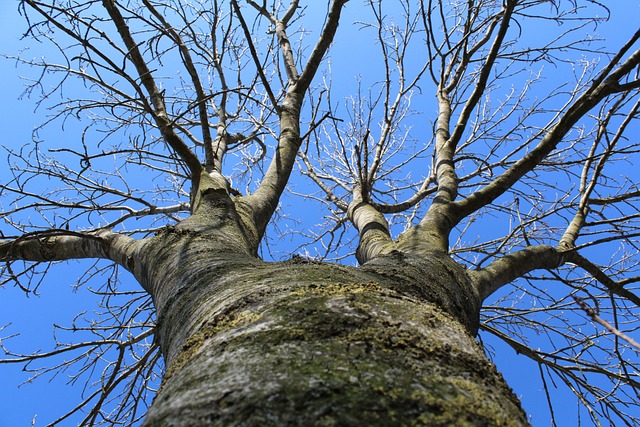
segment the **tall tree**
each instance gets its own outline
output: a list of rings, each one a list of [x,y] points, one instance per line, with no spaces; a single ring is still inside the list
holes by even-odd
[[[75,380],[88,375],[84,400],[55,422],[84,411],[82,424],[203,425],[528,425],[527,416],[475,337],[481,329],[537,363],[554,420],[552,385],[566,384],[593,423],[639,423],[640,348],[631,331],[638,326],[640,190],[631,167],[637,159],[640,98],[640,28],[618,28],[626,36],[620,44],[601,39],[596,30],[612,11],[592,0],[429,0],[293,2],[244,0],[20,0],[20,10],[28,22],[28,37],[47,46],[45,59],[16,58],[42,71],[27,89],[51,115],[46,124],[62,121],[67,131],[53,139],[40,127],[32,143],[7,150],[2,182],[2,285],[14,283],[28,293],[37,291],[50,264],[75,259],[96,258],[81,280],[100,285],[103,313],[66,329],[88,333],[75,343],[59,341],[49,353],[20,354],[5,342],[6,362],[28,363],[62,355],[65,360],[36,370],[69,369]],[[136,291],[119,289],[122,270],[128,271],[142,288]],[[163,377],[152,404],[155,371]]]

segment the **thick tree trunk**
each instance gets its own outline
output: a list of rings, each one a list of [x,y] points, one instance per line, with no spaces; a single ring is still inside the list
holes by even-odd
[[[445,255],[435,253],[414,257],[396,252],[379,257],[359,268],[317,263],[296,259],[281,263],[265,263],[243,250],[220,250],[220,230],[210,228],[211,236],[185,227],[168,230],[144,250],[134,271],[153,296],[158,314],[158,337],[168,367],[165,378],[143,426],[318,425],[468,425],[479,426],[528,425],[520,404],[473,337],[477,329],[478,299],[465,270]]]

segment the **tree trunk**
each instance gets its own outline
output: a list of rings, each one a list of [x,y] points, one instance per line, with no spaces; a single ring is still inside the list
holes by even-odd
[[[266,263],[240,248],[241,236],[230,233],[227,244],[236,243],[236,250],[221,250],[221,236],[229,231],[210,226],[206,232],[183,224],[160,235],[141,253],[134,272],[153,296],[159,318],[157,334],[167,365],[166,376],[143,426],[318,425],[381,425],[480,426],[527,425],[526,417],[516,398],[473,337],[478,329],[478,298],[465,270],[445,255],[434,252],[416,257],[395,251],[357,268],[312,262],[297,258],[281,263]]]

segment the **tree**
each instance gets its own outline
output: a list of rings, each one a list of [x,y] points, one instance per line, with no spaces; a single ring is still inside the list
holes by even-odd
[[[42,369],[76,369],[73,380],[88,377],[84,400],[57,421],[84,410],[83,424],[201,425],[528,425],[519,402],[475,338],[479,330],[497,337],[539,366],[554,422],[552,384],[565,383],[593,423],[638,423],[640,348],[631,331],[637,326],[640,217],[638,180],[628,169],[638,155],[637,121],[640,103],[640,29],[618,29],[627,37],[616,46],[593,35],[611,11],[597,1],[486,0],[329,2],[124,0],[20,0],[20,10],[29,23],[28,36],[57,50],[43,59],[16,58],[42,71],[26,91],[52,114],[46,124],[62,121],[70,135],[62,142],[49,142],[40,127],[32,144],[6,150],[7,164],[0,190],[3,199],[2,284],[14,283],[27,293],[37,292],[50,265],[73,259],[98,259],[79,282],[100,283],[103,313],[66,329],[92,334],[76,343],[59,342],[50,352],[21,355],[3,342],[7,362],[28,363],[63,354],[64,361]],[[119,289],[122,270],[131,273],[142,290]],[[152,403],[157,370],[162,370],[162,382]]]

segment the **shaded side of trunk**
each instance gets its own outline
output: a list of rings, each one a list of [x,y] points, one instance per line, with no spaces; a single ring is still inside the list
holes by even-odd
[[[143,426],[314,425],[527,425],[519,403],[473,337],[478,319],[477,300],[464,270],[447,257],[435,254],[417,259],[394,253],[358,268],[297,261],[269,264],[240,253],[222,255],[208,246],[211,241],[201,236],[171,236],[172,244],[157,244],[145,274],[152,287],[159,318],[158,335],[168,368],[161,388]]]

